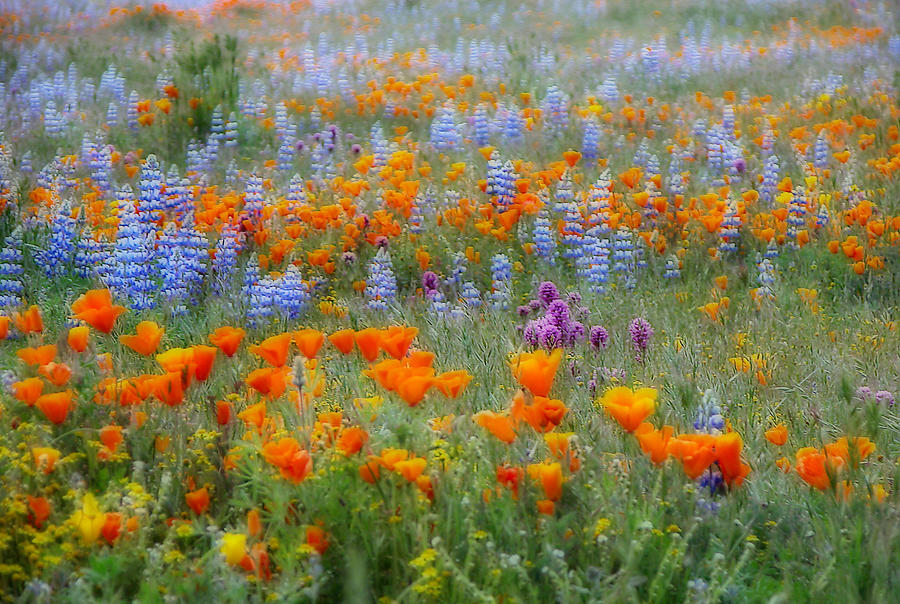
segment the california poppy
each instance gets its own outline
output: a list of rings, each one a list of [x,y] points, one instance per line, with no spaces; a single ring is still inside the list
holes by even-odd
[[[507,415],[486,410],[475,414],[472,419],[480,426],[486,429],[503,442],[508,444],[513,442],[516,438],[516,434],[513,427],[513,420]]]
[[[58,425],[64,422],[73,404],[73,393],[70,389],[62,392],[41,395],[36,401],[35,405],[51,422]]]
[[[742,437],[735,432],[729,432],[719,436],[716,440],[715,445],[716,458],[726,484],[731,485],[739,486],[750,471],[750,466],[741,461],[741,452],[743,445]]]
[[[355,340],[360,352],[365,360],[369,362],[373,362],[377,358],[380,347],[381,331],[374,328],[366,328],[355,333]]]
[[[176,406],[181,404],[184,399],[184,392],[181,373],[175,372],[170,372],[156,377],[153,381],[153,394],[159,400],[169,406]]]
[[[210,502],[210,498],[208,490],[204,487],[199,489],[185,493],[185,499],[187,504],[196,515],[203,515],[208,510]]]
[[[839,472],[843,469],[844,463],[843,458],[830,456],[813,447],[805,447],[798,450],[796,454],[796,463],[795,467],[798,474],[805,482],[820,490],[826,490],[834,483]]]
[[[33,377],[13,383],[13,396],[17,399],[29,406],[33,406],[43,392],[44,383],[39,377]]]
[[[786,443],[788,435],[787,427],[783,424],[779,424],[765,431],[765,438],[771,443],[777,446],[781,446]]]
[[[604,394],[600,402],[609,414],[628,432],[634,432],[639,426],[655,409],[657,394],[656,390],[651,388],[643,388],[633,391],[627,387],[622,386],[609,389]]]
[[[286,365],[288,353],[292,338],[292,333],[283,333],[266,339],[258,345],[248,347],[250,352],[259,356],[274,367],[282,367]]]
[[[336,332],[328,336],[328,340],[343,354],[348,354],[352,351],[354,344],[354,331],[350,329],[345,329]]]
[[[136,335],[122,335],[118,338],[122,344],[144,356],[149,356],[155,354],[165,330],[155,322],[151,321],[141,321],[136,327]]]
[[[561,498],[563,481],[562,470],[561,466],[559,462],[543,462],[541,463],[528,465],[527,472],[530,478],[540,483],[546,498],[551,501],[557,501]]]
[[[473,377],[466,370],[457,370],[443,373],[435,377],[434,385],[444,396],[455,399],[465,388]]]
[[[60,451],[54,448],[48,447],[33,447],[31,450],[34,463],[36,468],[40,470],[45,474],[50,474],[53,470],[60,456]]]
[[[197,344],[189,348],[192,355],[192,363],[194,367],[194,377],[199,381],[205,381],[210,375],[216,356],[216,348],[209,346]]]
[[[713,446],[716,437],[706,434],[686,434],[669,439],[666,447],[667,453],[680,461],[687,476],[692,479],[698,478],[717,459]]]
[[[245,329],[228,326],[224,326],[215,330],[209,337],[210,342],[221,350],[225,356],[231,357],[235,354],[241,343],[245,334]]]
[[[358,452],[368,440],[369,437],[367,432],[361,428],[355,426],[346,428],[342,430],[335,445],[336,449],[346,456],[352,455]]]
[[[87,349],[89,334],[89,326],[77,326],[69,329],[67,337],[67,342],[70,348],[71,348],[77,352],[83,352]]]
[[[62,363],[51,362],[43,365],[39,368],[39,373],[46,378],[49,382],[55,386],[60,387],[67,384],[72,374],[71,368],[67,364]]]
[[[537,396],[547,396],[552,386],[558,366],[562,359],[562,349],[555,349],[549,356],[543,349],[532,353],[521,353],[513,358],[510,362],[513,375],[518,382]]]
[[[268,367],[255,370],[249,374],[245,380],[245,383],[258,392],[263,395],[274,399],[280,397],[284,392],[287,386],[286,381],[287,368]]]
[[[117,425],[107,425],[100,430],[99,439],[104,446],[111,451],[115,451],[123,441],[122,431],[122,427]]]
[[[381,348],[390,356],[396,359],[400,359],[404,357],[411,345],[413,340],[418,333],[418,329],[414,327],[392,326],[382,333],[379,344]]]
[[[37,333],[42,333],[44,326],[39,307],[33,304],[25,311],[21,313],[17,312],[14,315],[14,321],[18,330],[24,334]]]
[[[656,464],[660,464],[666,460],[669,454],[667,450],[667,445],[674,432],[674,427],[665,424],[660,430],[655,429],[652,424],[645,422],[638,426],[634,433],[643,451],[650,456],[651,461]]]
[[[112,305],[111,293],[108,289],[88,291],[80,297],[71,305],[75,318],[84,321],[101,332],[108,333],[112,331],[116,320],[127,309],[118,305]]]
[[[414,482],[420,477],[426,466],[426,459],[419,457],[414,457],[409,459],[397,462],[394,466],[394,471],[401,475],[409,482]]]
[[[43,524],[50,516],[51,508],[49,501],[44,496],[36,497],[28,496],[29,519],[34,528],[41,529]]]
[[[301,449],[299,443],[294,439],[287,436],[276,441],[270,441],[263,446],[262,455],[267,462],[279,468],[282,476],[295,484],[302,482],[312,472],[312,460],[308,451]]]
[[[28,347],[19,349],[16,353],[19,358],[29,365],[43,366],[53,361],[57,353],[57,345],[44,345],[37,347]]]
[[[299,351],[308,359],[315,358],[324,341],[324,334],[320,331],[307,328],[295,332],[294,336],[294,340],[297,345]]]

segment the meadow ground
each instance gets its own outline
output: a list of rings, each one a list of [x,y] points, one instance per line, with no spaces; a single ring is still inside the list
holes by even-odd
[[[74,0],[4,3],[0,29],[0,598],[22,602],[598,602],[889,602],[900,587],[900,330],[900,188],[892,176],[900,167],[900,35],[896,7],[888,2],[818,0],[329,1],[138,4]]]

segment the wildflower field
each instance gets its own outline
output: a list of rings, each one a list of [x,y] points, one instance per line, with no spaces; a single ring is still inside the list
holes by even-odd
[[[0,601],[31,602],[891,602],[900,589],[900,181],[900,8],[890,1],[798,0],[226,0],[141,5],[117,0],[8,0],[0,9]]]

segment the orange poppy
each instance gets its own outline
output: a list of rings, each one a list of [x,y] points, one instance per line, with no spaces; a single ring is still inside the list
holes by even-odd
[[[381,331],[374,328],[367,328],[356,332],[354,338],[361,354],[366,361],[373,362],[377,357],[380,349]]]
[[[288,354],[292,338],[292,333],[283,333],[266,339],[258,345],[248,347],[250,352],[259,356],[274,367],[282,367],[286,365]]]
[[[112,305],[111,293],[108,289],[100,290],[89,290],[76,300],[71,306],[75,318],[84,321],[101,332],[108,333],[112,332],[116,319],[127,310],[120,305]]]
[[[750,466],[741,461],[741,452],[743,445],[742,437],[735,432],[729,432],[718,436],[714,445],[718,464],[726,484],[730,485],[740,486],[750,471]]]
[[[67,342],[70,348],[71,348],[77,352],[83,352],[87,349],[89,334],[89,326],[77,326],[69,329],[67,337]]]
[[[104,446],[111,451],[115,451],[123,441],[122,427],[117,425],[107,425],[100,430],[99,439]]]
[[[237,417],[243,421],[248,427],[252,425],[258,429],[256,430],[261,430],[266,418],[267,409],[265,401],[247,407],[243,412],[238,413]]]
[[[562,493],[563,478],[561,464],[558,462],[544,462],[537,464],[531,464],[527,466],[527,471],[528,475],[531,479],[540,483],[545,495],[546,499],[552,502],[558,501],[561,497]]]
[[[364,445],[368,440],[369,436],[367,432],[361,428],[357,427],[349,427],[342,430],[335,445],[337,450],[346,456],[349,456],[359,452]]]
[[[434,386],[446,397],[454,399],[463,391],[471,380],[472,376],[465,370],[457,370],[443,373],[435,377]]]
[[[5,340],[8,336],[9,332],[9,328],[10,318],[6,316],[0,316],[0,340]]]
[[[136,327],[136,335],[121,335],[119,339],[121,343],[141,355],[148,356],[155,354],[165,330],[155,322],[151,321],[141,321]]]
[[[261,394],[273,399],[280,397],[284,392],[287,386],[286,379],[287,372],[289,371],[287,367],[277,368],[270,367],[268,368],[263,368],[252,371],[245,380],[246,384]]]
[[[41,529],[43,524],[49,517],[51,510],[50,502],[44,497],[36,497],[28,496],[29,519],[34,528]]]
[[[411,375],[398,382],[396,389],[399,396],[411,407],[419,404],[424,398],[428,391],[434,384],[434,378],[429,375]]]
[[[18,330],[24,334],[37,333],[41,333],[44,328],[43,321],[38,306],[32,305],[23,313],[16,312],[14,315],[14,321]]]
[[[184,399],[184,391],[181,372],[170,372],[163,375],[157,376],[152,380],[153,388],[152,392],[157,399],[169,406],[176,406],[181,404]]]
[[[196,515],[203,515],[209,508],[210,500],[209,491],[204,487],[185,494],[185,499],[187,504]]]
[[[207,380],[211,372],[216,356],[216,348],[205,345],[194,345],[188,349],[191,354],[192,364],[194,368],[194,377],[199,381],[203,381]]]
[[[609,414],[628,432],[634,432],[654,410],[656,406],[657,393],[655,389],[649,388],[643,388],[633,391],[627,387],[622,386],[609,389],[604,394],[600,402]]]
[[[45,377],[50,383],[58,387],[65,385],[71,377],[72,373],[71,369],[67,364],[63,363],[50,362],[39,367],[39,373]]]
[[[215,330],[209,337],[210,342],[221,350],[226,357],[231,357],[235,354],[241,343],[246,333],[244,329],[228,326],[224,326]]]
[[[54,345],[45,345],[38,347],[28,347],[20,349],[16,353],[19,358],[29,365],[35,365],[40,366],[45,365],[53,361],[57,353],[57,347]]]
[[[294,335],[294,340],[300,352],[308,359],[315,358],[324,342],[324,334],[320,331],[308,328],[297,331]]]
[[[336,332],[328,336],[328,340],[343,354],[348,354],[353,351],[354,341],[354,331],[351,329],[345,329]]]
[[[48,447],[33,447],[31,450],[34,463],[36,468],[40,470],[45,474],[50,474],[53,470],[60,457],[60,451],[54,448]]]
[[[686,474],[692,479],[698,478],[717,459],[713,447],[714,437],[706,434],[688,434],[670,438],[666,447],[667,453],[680,461]]]
[[[493,435],[505,443],[510,444],[516,439],[516,435],[513,425],[512,419],[507,415],[486,410],[475,414],[472,419],[480,426],[486,429]]]
[[[549,356],[543,349],[532,353],[521,353],[517,355],[509,362],[514,378],[524,387],[537,396],[547,396],[552,386],[558,366],[562,359],[562,349],[555,349]]]
[[[788,436],[788,432],[787,427],[783,424],[779,424],[765,431],[765,438],[771,443],[777,446],[781,446],[786,443]]]
[[[667,445],[674,432],[674,427],[667,425],[658,430],[654,428],[652,424],[645,422],[640,424],[634,433],[643,451],[650,456],[651,461],[656,464],[662,464],[668,457]]]
[[[390,356],[396,359],[401,359],[406,355],[414,339],[418,333],[418,329],[414,327],[391,326],[386,331],[382,332],[379,344],[381,348]]]
[[[795,468],[799,476],[810,485],[820,490],[826,490],[835,482],[837,476],[843,468],[844,462],[842,458],[829,456],[814,447],[804,447],[797,451]]]
[[[13,387],[14,397],[18,400],[23,402],[29,406],[33,406],[42,393],[44,387],[44,383],[39,377],[33,377],[13,383]]]
[[[62,392],[41,395],[35,402],[35,406],[53,423],[58,425],[64,422],[73,404],[73,393],[70,389]]]
[[[281,475],[295,484],[302,482],[312,472],[312,460],[308,451],[301,449],[299,443],[294,439],[287,436],[276,441],[270,441],[263,446],[262,455],[267,462],[279,468]]]

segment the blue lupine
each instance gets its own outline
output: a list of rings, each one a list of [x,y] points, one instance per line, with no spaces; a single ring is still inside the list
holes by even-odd
[[[775,298],[774,286],[777,280],[777,272],[775,267],[767,257],[757,261],[757,280],[759,287],[756,291],[756,300],[763,301],[774,302]]]
[[[680,263],[677,257],[672,256],[667,259],[665,266],[664,278],[669,279],[676,279],[681,276]]]
[[[150,154],[141,169],[139,184],[139,196],[137,202],[137,211],[141,220],[150,223],[154,223],[162,217],[165,208],[162,197],[162,190],[163,178],[159,163],[155,155]]]
[[[497,153],[493,153],[487,163],[487,182],[486,193],[491,196],[496,204],[505,207],[511,204],[516,194],[515,183],[516,176],[512,163],[508,161],[504,163]]]
[[[237,266],[237,259],[242,245],[240,231],[232,224],[226,224],[222,229],[215,247],[214,254],[210,268],[211,283],[213,291],[219,295],[230,291],[234,281],[234,277]]]
[[[599,143],[600,129],[596,120],[592,118],[586,118],[584,121],[582,148],[582,155],[587,160],[596,160],[599,155]]]
[[[104,239],[96,239],[90,228],[86,226],[78,239],[74,262],[75,274],[84,279],[100,278],[104,267],[108,261],[110,252],[108,242]]]
[[[534,223],[532,236],[535,247],[535,251],[537,256],[546,260],[551,264],[555,263],[555,258],[556,242],[553,230],[546,210],[541,210],[536,218]]]
[[[768,157],[765,164],[763,174],[763,180],[760,187],[760,198],[767,203],[771,204],[773,200],[778,182],[779,170],[779,161],[777,155],[772,154]]]
[[[719,435],[725,431],[725,420],[722,414],[723,411],[713,391],[706,390],[697,411],[697,415],[693,425],[696,432]],[[723,479],[721,471],[714,465],[705,471],[698,479],[698,485],[708,491],[710,495],[715,494],[723,485]]]
[[[550,131],[557,134],[566,129],[568,125],[569,111],[568,100],[563,92],[556,85],[550,85],[547,90],[546,96],[543,103],[543,115]]]
[[[828,159],[829,145],[825,135],[825,130],[823,129],[820,133],[815,142],[814,149],[814,166],[818,169],[825,169],[828,165]]]
[[[436,150],[443,152],[447,152],[456,149],[461,145],[462,139],[457,125],[455,119],[455,111],[453,107],[448,104],[444,104],[437,112],[430,128],[431,143]]]
[[[492,278],[490,299],[493,308],[503,310],[508,309],[511,297],[511,271],[512,265],[509,259],[506,255],[497,253],[491,258],[491,268]]]
[[[803,187],[797,187],[790,195],[790,202],[788,203],[787,230],[788,245],[793,249],[799,249],[800,246],[797,240],[799,233],[805,226],[806,222],[806,205],[805,192]]]
[[[380,248],[369,265],[369,274],[366,283],[365,293],[368,300],[368,307],[373,310],[387,310],[389,304],[396,299],[397,287],[390,255],[386,248]]]
[[[0,309],[7,309],[21,306],[24,287],[22,277],[24,273],[22,249],[23,245],[21,227],[16,227],[6,238],[0,251]]]
[[[263,211],[265,202],[263,184],[262,178],[252,173],[247,179],[246,188],[244,196],[243,212],[254,224],[259,224],[262,219]]]
[[[478,308],[482,305],[481,295],[474,283],[470,281],[467,281],[463,283],[460,293],[460,295],[468,308],[472,309]]]
[[[288,266],[286,272],[276,283],[276,303],[282,313],[290,319],[297,319],[303,314],[311,297],[308,285],[304,281],[298,267],[292,264]]]
[[[488,145],[490,141],[490,126],[487,115],[486,103],[480,103],[475,110],[474,119],[474,130],[473,139],[477,145],[482,146]]]
[[[735,202],[729,199],[728,205],[722,221],[718,229],[718,236],[720,240],[718,247],[719,253],[733,252],[737,252],[738,248],[736,243],[740,237],[741,219],[737,211],[737,206]]]
[[[130,307],[136,310],[142,310],[154,307],[154,292],[156,288],[155,261],[155,232],[150,224],[142,220],[136,211],[131,189],[126,185],[118,193],[118,216],[119,222],[116,239],[108,261],[110,265],[106,272],[107,284],[117,296],[128,300]]]
[[[238,127],[236,115],[233,111],[229,116],[228,120],[225,124],[224,137],[225,135],[224,146],[227,148],[233,148],[238,146]]]
[[[61,276],[67,274],[71,267],[74,259],[77,235],[76,230],[76,222],[71,213],[71,207],[68,202],[57,203],[50,225],[51,230],[44,249],[37,256],[46,276]]]

